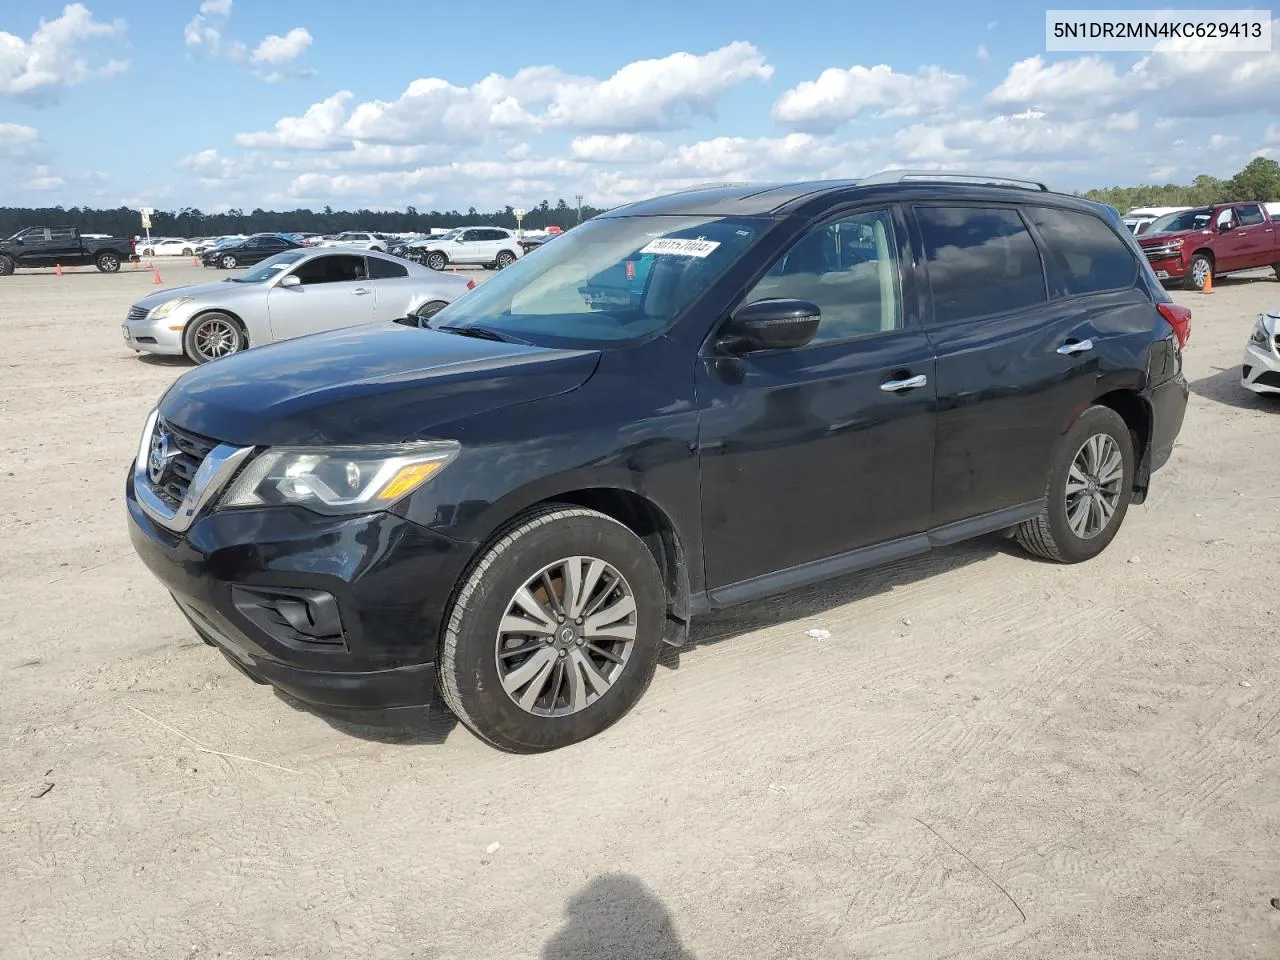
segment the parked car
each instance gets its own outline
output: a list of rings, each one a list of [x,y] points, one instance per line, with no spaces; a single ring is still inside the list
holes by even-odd
[[[203,248],[197,241],[184,239],[163,239],[142,245],[138,251],[141,256],[158,257],[176,256],[191,257],[201,253]]]
[[[1134,208],[1123,215],[1122,222],[1136,235],[1140,235],[1146,232],[1150,225],[1157,220],[1170,214],[1177,213],[1191,208],[1190,207],[1150,207]]]
[[[133,241],[115,238],[105,239],[84,238],[75,227],[32,227],[20,231],[0,243],[0,276],[11,275],[18,267],[32,267],[69,266],[94,264],[100,272],[116,273],[123,262],[134,259]]]
[[[649,685],[663,644],[682,645],[692,616],[996,531],[1009,530],[1031,554],[1071,564],[1102,552],[1172,452],[1189,395],[1181,364],[1191,312],[1171,302],[1125,228],[1097,205],[1029,183],[897,172],[853,182],[726,186],[663,197],[602,213],[444,309],[422,330],[382,324],[322,334],[229,358],[180,377],[149,416],[126,488],[131,541],[201,636],[249,675],[317,705],[383,707],[426,703],[436,685],[461,721],[493,745],[516,751],[550,750],[599,733],[626,713]],[[588,302],[582,288],[613,292]]]
[[[1241,385],[1255,393],[1276,395],[1280,394],[1280,306],[1273,311],[1259,316],[1247,343],[1242,366]]]
[[[1271,266],[1280,277],[1280,220],[1274,219],[1261,203],[1242,202],[1205,206],[1167,215],[1154,222],[1138,241],[1160,280],[1185,285],[1195,290],[1203,289],[1211,278],[1239,271]]]
[[[140,352],[185,356],[199,364],[254,347],[311,333],[360,324],[411,318],[421,323],[473,287],[475,283],[371,252],[298,249],[279,253],[250,270],[224,281],[162,290],[133,304],[122,327],[126,345]]]
[[[234,269],[259,263],[285,250],[301,248],[300,244],[275,234],[258,234],[241,241],[213,247],[202,255],[202,262],[205,267],[216,267],[220,269]]]
[[[548,233],[540,236],[528,236],[520,238],[519,241],[523,253],[527,254],[541,247],[558,236],[562,236],[564,234],[554,233]]]
[[[349,247],[370,250],[386,251],[388,243],[385,239],[376,234],[361,232],[346,232],[339,235],[335,238],[321,241],[318,245],[322,247]]]
[[[521,246],[512,232],[501,228],[483,227],[468,227],[457,229],[414,246],[415,258],[430,268],[441,271],[450,265],[480,265],[490,269],[503,269],[516,261],[522,254]]]
[[[417,244],[423,243],[428,241],[432,238],[430,234],[416,234],[393,242],[388,246],[387,251],[391,255],[399,257],[406,258],[410,248]]]

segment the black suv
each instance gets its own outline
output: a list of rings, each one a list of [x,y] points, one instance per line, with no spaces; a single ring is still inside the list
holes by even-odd
[[[1010,530],[1030,553],[1061,562],[1085,561],[1103,550],[1170,454],[1188,401],[1180,354],[1189,334],[1190,311],[1172,304],[1114,211],[1025,181],[898,173],[851,181],[705,188],[626,206],[591,220],[439,312],[421,328],[389,323],[330,332],[237,354],[185,373],[148,419],[126,488],[132,543],[201,635],[250,676],[321,707],[390,707],[425,704],[437,685],[450,709],[477,734],[504,750],[543,751],[593,736],[623,716],[650,683],[662,643],[683,644],[692,616],[984,534]]]

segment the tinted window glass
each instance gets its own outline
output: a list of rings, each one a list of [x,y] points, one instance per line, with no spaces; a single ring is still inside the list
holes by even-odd
[[[369,272],[370,279],[384,279],[408,277],[408,272],[405,266],[389,261],[374,257],[368,258]]]
[[[1264,222],[1264,217],[1261,208],[1257,205],[1243,205],[1236,208],[1240,226],[1248,226],[1260,224]]]
[[[1104,222],[1093,216],[1078,212],[1039,207],[1027,207],[1023,211],[1034,224],[1045,242],[1051,282],[1056,292],[1069,295],[1116,289],[1132,285],[1136,272],[1136,263],[1128,247]]]
[[[1045,280],[1037,248],[1017,212],[1006,208],[916,207],[916,215],[921,231],[933,302],[934,322],[944,324],[1019,309],[1047,300]]]
[[[74,228],[51,228],[50,239],[55,240],[67,240],[74,239],[76,236]]]
[[[801,299],[820,306],[822,317],[815,341],[841,340],[899,329],[902,323],[898,265],[892,219],[887,211],[856,214],[812,229],[799,238],[745,297],[743,304],[765,299]]]
[[[294,273],[304,285],[354,281],[365,279],[364,257],[348,255],[333,255],[321,257],[308,261],[297,268]]]

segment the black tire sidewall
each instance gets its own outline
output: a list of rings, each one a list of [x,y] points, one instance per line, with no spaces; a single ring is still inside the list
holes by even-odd
[[[468,724],[482,737],[500,748],[516,752],[537,752],[567,746],[599,734],[625,715],[642,696],[653,676],[659,656],[666,613],[666,599],[660,572],[646,546],[629,529],[605,517],[577,514],[525,533],[489,566],[456,621],[457,641],[451,665],[441,658],[441,669],[452,668]],[[605,695],[584,710],[566,717],[539,717],[522,710],[501,687],[495,656],[499,622],[517,589],[539,569],[569,556],[597,556],[621,572],[634,593],[638,614],[637,638],[623,673]]]
[[[1050,531],[1057,547],[1067,562],[1080,562],[1097,556],[1110,544],[1122,526],[1131,499],[1136,466],[1133,439],[1126,423],[1117,413],[1109,408],[1097,406],[1086,411],[1065,435],[1056,454],[1047,492],[1047,508]],[[1070,468],[1079,449],[1088,438],[1097,434],[1108,434],[1117,442],[1123,458],[1124,474],[1121,497],[1108,527],[1094,538],[1082,539],[1071,530],[1067,517],[1065,498],[1065,486]]]
[[[108,273],[119,272],[121,265],[121,261],[119,257],[113,254],[100,254],[95,264],[99,272]],[[114,257],[114,266],[109,267],[103,266],[109,257]]]
[[[215,311],[202,314],[189,321],[183,333],[183,344],[184,352],[188,359],[199,366],[213,361],[201,356],[195,348],[194,340],[196,332],[205,321],[212,319],[222,319],[229,323],[236,329],[239,340],[239,345],[236,351],[228,356],[241,352],[246,348],[246,337],[243,329],[231,315]]]
[[[495,263],[495,269],[501,270],[515,262],[515,258],[508,252],[505,251],[500,253]]]
[[[0,276],[5,276],[13,274],[16,268],[15,260],[7,256],[0,255]]]
[[[423,262],[428,268],[438,271],[443,270],[447,263],[447,259],[442,254],[434,253],[430,253],[424,257]],[[433,265],[438,258],[439,266]]]

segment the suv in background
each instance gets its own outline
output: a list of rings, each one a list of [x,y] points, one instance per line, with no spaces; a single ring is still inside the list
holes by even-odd
[[[1237,202],[1190,209],[1164,216],[1151,224],[1138,239],[1159,280],[1182,284],[1199,291],[1214,277],[1244,270],[1272,267],[1280,280],[1280,222],[1269,211],[1266,204],[1255,202]]]
[[[516,261],[523,253],[521,246],[513,232],[505,229],[492,227],[466,227],[454,230],[441,237],[432,238],[412,246],[413,258],[434,270],[442,270],[451,265],[481,265],[488,269],[503,269]]]
[[[183,375],[150,413],[125,490],[132,543],[200,635],[248,675],[322,707],[388,707],[428,703],[435,685],[460,721],[492,744],[515,752],[552,749],[595,735],[626,714],[650,683],[663,643],[683,645],[691,617],[992,532],[1009,531],[1033,555],[1071,564],[1100,554],[1171,454],[1189,396],[1181,365],[1191,312],[1172,303],[1114,210],[1024,181],[895,172],[857,181],[711,187],[632,204],[594,218],[444,308],[422,328],[385,324],[324,333],[229,357]]]

